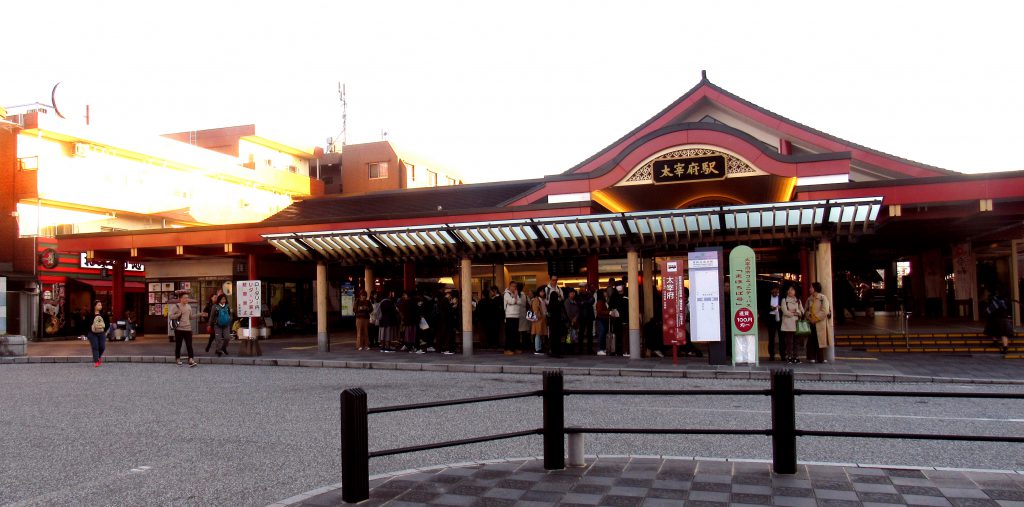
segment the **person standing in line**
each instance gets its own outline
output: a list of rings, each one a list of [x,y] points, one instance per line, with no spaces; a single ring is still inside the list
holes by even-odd
[[[445,355],[451,355],[455,354],[457,347],[456,342],[461,343],[461,333],[463,328],[462,313],[462,302],[459,290],[451,290],[448,295],[448,303],[449,307],[447,316],[449,325],[449,330],[446,336],[447,343],[442,346],[442,353]]]
[[[178,321],[178,325],[174,328],[175,346],[175,361],[178,366],[182,366],[181,355],[181,346],[183,342],[185,343],[188,357],[188,363],[189,367],[194,367],[199,364],[194,360],[192,318],[192,308],[189,303],[189,296],[186,292],[179,296],[177,303],[171,306],[168,314],[168,318],[173,321]]]
[[[593,292],[588,288],[581,291],[577,297],[580,313],[578,327],[579,350],[581,354],[590,355],[594,354],[594,304],[595,304]]]
[[[799,356],[800,340],[795,338],[796,324],[798,320],[802,318],[805,312],[802,304],[796,296],[796,289],[791,284],[787,289],[785,298],[780,305],[781,317],[781,322],[780,329],[785,345],[785,349],[788,354],[787,362],[793,364],[797,364],[801,362]]]
[[[534,354],[539,355],[543,354],[544,339],[548,336],[548,328],[546,315],[547,309],[544,299],[545,291],[543,287],[539,287],[534,291],[534,296],[531,302],[531,311],[534,315],[531,327],[531,332],[534,337]]]
[[[213,329],[216,339],[214,345],[214,349],[218,357],[222,355],[228,355],[227,349],[230,338],[231,326],[233,322],[230,308],[227,303],[227,295],[221,294],[217,297],[216,304],[211,307],[209,314],[209,326]]]
[[[807,313],[806,317],[810,324],[811,336],[808,341],[808,347],[807,354],[810,362],[827,363],[826,352],[830,346],[834,344],[830,323],[832,312],[830,303],[822,291],[822,285],[818,282],[812,282],[806,306]]]
[[[549,355],[554,358],[560,358],[567,333],[567,319],[565,306],[558,292],[549,292],[550,299],[547,308],[547,315],[549,333],[548,337],[549,341]]]
[[[380,316],[379,331],[380,351],[386,353],[393,353],[396,343],[398,332],[398,327],[401,321],[399,312],[397,307],[393,300],[395,296],[394,292],[390,292],[381,299],[379,308]]]
[[[371,312],[368,321],[368,325],[369,347],[375,348],[379,348],[379,318],[380,320],[379,307],[380,304],[378,295],[374,294],[370,299],[371,305]]]
[[[102,363],[102,357],[105,350],[107,332],[110,325],[109,317],[103,311],[103,303],[100,301],[95,301],[93,309],[93,317],[89,322],[86,334],[91,346],[94,367],[99,367]]]
[[[580,320],[581,310],[576,290],[570,289],[567,293],[567,299],[564,304],[568,337],[566,341],[567,346],[566,349],[569,354],[578,354],[580,347],[579,333],[580,331]]]
[[[410,293],[406,290],[402,295],[397,305],[397,309],[400,317],[399,328],[399,333],[401,344],[400,351],[414,352],[416,333],[416,328],[419,319],[415,319],[415,304]]]
[[[782,299],[778,285],[772,285],[769,296],[766,301],[766,305],[762,310],[761,315],[767,329],[768,335],[768,342],[769,360],[774,362],[777,349],[781,360],[787,358],[785,344],[780,334],[781,319],[780,308]]]
[[[368,298],[365,290],[360,292],[354,307],[356,338],[355,346],[357,351],[364,351],[369,350],[369,330],[370,314],[372,310],[372,306]]]
[[[545,304],[548,304],[550,301],[551,294],[556,293],[559,295],[559,298],[564,300],[564,294],[562,288],[558,286],[558,276],[554,275],[550,276],[548,284],[545,286],[544,291],[545,289],[544,296]]]
[[[598,290],[595,293],[595,327],[597,335],[598,356],[603,356],[607,355],[606,348],[606,343],[610,317],[610,310],[606,301],[606,296],[604,291]]]
[[[505,336],[504,355],[514,355],[518,345],[518,339],[519,319],[522,307],[516,282],[510,282],[505,290],[502,297],[503,301],[505,329]]]
[[[516,288],[519,299],[520,311],[518,325],[518,334],[519,348],[514,352],[518,354],[526,352],[531,345],[532,340],[530,334],[532,323],[528,318],[528,313],[531,309],[531,304],[529,296],[525,289],[525,284],[521,282],[516,284]]]

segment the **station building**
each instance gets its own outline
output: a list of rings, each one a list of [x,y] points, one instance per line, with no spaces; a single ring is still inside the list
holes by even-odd
[[[849,293],[846,284],[865,284],[874,289],[869,305],[880,310],[908,309],[916,314],[972,321],[980,318],[981,289],[997,290],[1019,301],[1024,235],[1024,171],[965,175],[887,154],[808,127],[747,101],[705,79],[641,125],[565,172],[532,180],[395,190],[301,199],[258,223],[58,235],[61,247],[98,259],[186,264],[218,257],[238,264],[237,277],[262,280],[269,284],[294,284],[293,317],[313,316],[319,308],[337,308],[335,287],[348,283],[356,287],[414,289],[419,282],[449,282],[463,290],[463,353],[472,353],[473,336],[470,298],[492,284],[500,287],[514,279],[532,287],[546,283],[550,274],[560,274],[563,283],[606,284],[606,277],[625,279],[629,289],[629,339],[639,341],[642,324],[655,315],[656,259],[683,256],[697,248],[749,245],[756,251],[759,277],[803,284],[818,280],[831,300]],[[316,323],[321,346],[326,346],[327,318]]]

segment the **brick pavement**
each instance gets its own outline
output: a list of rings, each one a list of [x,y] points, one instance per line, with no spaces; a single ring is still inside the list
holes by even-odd
[[[715,460],[663,457],[587,457],[585,467],[546,472],[540,459],[503,460],[406,471],[371,479],[370,500],[358,505],[400,507],[423,506],[637,506],[652,507],[690,505],[701,506],[752,505],[816,506],[873,506],[896,505],[1024,507],[1024,471],[978,471],[926,468],[897,468],[849,465],[801,464],[794,475],[773,474],[768,462]],[[340,484],[284,500],[271,506],[315,507],[342,504]]]

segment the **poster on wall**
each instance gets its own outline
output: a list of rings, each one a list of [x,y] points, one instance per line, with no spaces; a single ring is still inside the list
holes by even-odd
[[[661,262],[659,267],[662,277],[662,321],[663,343],[667,345],[679,346],[685,344],[686,336],[686,316],[687,310],[685,301],[685,273],[686,259],[666,259]]]
[[[247,280],[243,281],[238,281],[236,285],[237,317],[261,317],[261,301],[262,303],[261,282],[258,280]]]
[[[341,285],[340,292],[341,315],[347,317],[354,316],[355,290],[355,285],[346,282]]]
[[[691,341],[696,342],[720,342],[722,338],[721,319],[721,292],[719,266],[720,251],[695,251],[688,254],[688,264],[690,280]]]
[[[151,292],[158,292],[161,290],[161,286],[160,282],[152,282],[148,283],[148,291]]]
[[[748,246],[742,245],[733,249],[729,256],[731,315],[731,328],[733,340],[732,364],[758,364],[757,300],[755,252]]]
[[[174,291],[174,283],[172,282],[163,282],[161,286],[161,290],[170,292]]]

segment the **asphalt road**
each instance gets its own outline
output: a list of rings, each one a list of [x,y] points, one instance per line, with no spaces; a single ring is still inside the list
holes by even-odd
[[[162,364],[112,363],[96,370],[85,364],[3,365],[0,370],[0,421],[5,433],[0,443],[0,505],[263,505],[339,481],[339,392],[346,387],[361,386],[369,392],[371,406],[397,404],[539,389],[541,377],[394,371],[205,365],[191,369]],[[1021,435],[1024,431],[1024,401],[806,397],[798,400],[798,424],[801,428]],[[765,397],[591,397],[573,396],[567,400],[567,424],[589,426],[762,428],[769,425],[769,400]],[[1024,447],[1005,444],[883,440],[804,438],[799,441],[799,459],[807,461],[1009,469],[1024,469]],[[541,426],[541,400],[533,398],[417,411],[370,415],[372,450]],[[768,437],[647,437],[624,435],[587,435],[587,454],[654,454],[704,457],[771,458]],[[371,460],[371,473],[472,460],[541,454],[539,436]],[[741,381],[569,376],[565,385],[576,388],[765,388],[765,382]],[[1020,386],[981,386],[806,383],[800,387],[868,389],[946,389],[958,391],[1021,391]]]

